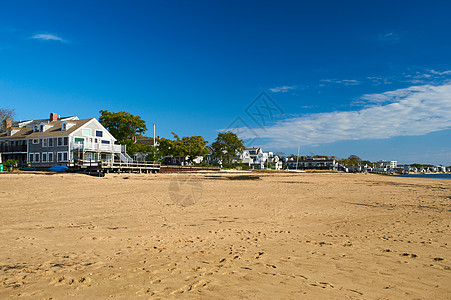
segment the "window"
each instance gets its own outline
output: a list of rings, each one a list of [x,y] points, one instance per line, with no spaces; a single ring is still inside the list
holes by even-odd
[[[48,145],[48,138],[47,140],[46,138],[42,140],[42,145],[43,147],[47,147]]]
[[[37,125],[36,124],[33,128],[33,132],[38,132],[39,130],[39,126]]]
[[[91,136],[91,129],[87,128],[86,129],[82,129],[82,134],[85,136]]]
[[[34,155],[35,154],[31,153],[29,155],[29,160],[30,162],[34,162]]]
[[[54,143],[54,139],[53,138],[49,138],[48,141],[48,147],[53,147]]]
[[[104,144],[110,144],[110,141],[108,140],[102,140],[101,143]]]
[[[66,123],[62,123],[61,125],[61,129],[62,131],[66,131]]]
[[[48,162],[53,162],[53,152],[48,152]]]
[[[63,142],[63,138],[59,137],[57,139],[57,146],[62,146]]]
[[[40,161],[40,153],[35,153],[35,157],[34,158],[35,160],[33,161],[38,162]]]
[[[63,152],[63,161],[68,161],[68,152]]]
[[[84,138],[79,138],[75,137],[74,142],[77,144],[83,144],[84,142]]]
[[[96,136],[99,137],[103,137],[103,132],[98,130],[96,130]]]
[[[96,144],[97,142],[98,144],[98,139],[97,138],[94,139]]]
[[[40,126],[40,132],[44,132],[44,126],[42,123]]]
[[[42,153],[42,162],[47,162],[47,153],[43,152],[45,153]]]
[[[58,162],[62,161],[62,152],[58,152],[57,155],[57,160]]]
[[[39,144],[40,140],[38,139],[33,139],[33,144]]]
[[[66,146],[68,145],[68,137],[64,137],[63,140],[63,145]]]

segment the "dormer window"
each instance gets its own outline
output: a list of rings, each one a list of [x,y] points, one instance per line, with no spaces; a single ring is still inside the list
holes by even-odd
[[[33,128],[33,132],[38,132],[39,130],[39,126],[37,125],[36,124]]]
[[[42,123],[40,126],[40,132],[44,132],[44,126]]]
[[[76,124],[73,123],[63,122],[61,124],[61,130],[64,131],[68,130],[69,129]]]
[[[8,128],[6,134],[7,132],[7,136],[11,136],[20,131],[18,128]]]

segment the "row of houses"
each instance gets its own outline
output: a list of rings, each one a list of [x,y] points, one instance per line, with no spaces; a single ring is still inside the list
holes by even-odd
[[[451,167],[446,167],[441,165],[437,166],[422,167],[418,168],[408,165],[398,165],[396,161],[391,161],[381,160],[372,165],[363,164],[356,166],[351,166],[346,168],[348,172],[361,172],[384,173],[444,173],[451,172]]]
[[[109,133],[107,129],[94,118],[86,119],[80,119],[76,116],[60,117],[55,113],[51,113],[49,119],[41,119],[22,121],[18,121],[4,120],[3,126],[4,131],[0,133],[0,157],[2,161],[13,159],[18,161],[19,166],[25,166],[29,165],[38,168],[46,168],[57,165],[61,165],[72,166],[78,164],[86,164],[97,161],[112,162],[117,160],[126,162],[132,160],[126,153],[126,146],[115,144],[116,138]]]
[[[13,159],[18,161],[19,166],[31,166],[37,168],[46,168],[57,165],[74,166],[100,162],[113,163],[117,161],[130,164],[133,160],[144,161],[147,153],[137,153],[133,159],[127,154],[125,145],[115,144],[116,138],[109,133],[107,129],[94,118],[80,120],[77,116],[61,117],[54,113],[50,113],[50,118],[22,121],[5,120],[3,124],[4,131],[0,133],[0,163],[9,159]],[[252,169],[291,169],[306,170],[310,169],[352,172],[368,172],[383,173],[396,172],[400,173],[419,172],[425,173],[434,172],[451,172],[451,168],[442,166],[426,167],[418,169],[410,166],[398,166],[397,161],[379,161],[373,166],[363,164],[356,166],[342,166],[336,159],[299,157],[299,159],[280,157],[272,152],[264,152],[262,148],[253,147],[245,149],[234,158],[233,162],[245,165]],[[211,146],[207,146],[208,154],[194,159],[194,163],[223,164],[213,156],[213,150]],[[134,139],[136,143],[150,145],[158,144],[159,136],[155,139],[147,138]],[[180,164],[175,157],[165,157],[163,164]]]

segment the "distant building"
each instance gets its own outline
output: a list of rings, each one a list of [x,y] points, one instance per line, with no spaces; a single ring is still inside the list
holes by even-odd
[[[309,169],[324,170],[332,170],[336,171],[339,170],[339,165],[337,161],[333,159],[319,158],[309,158],[301,157],[298,161],[294,160],[287,160],[285,165],[284,168],[292,169],[305,170]]]
[[[387,161],[381,160],[377,162],[381,168],[386,168],[387,171],[394,170],[397,166],[397,161]]]
[[[247,148],[241,152],[235,160],[247,165],[251,168],[256,169],[262,169],[269,168],[277,170],[281,169],[283,165],[279,157],[272,152],[263,152],[262,148],[253,147],[251,148]]]

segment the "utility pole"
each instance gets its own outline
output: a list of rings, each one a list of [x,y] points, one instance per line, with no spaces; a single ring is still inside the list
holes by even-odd
[[[153,125],[153,145],[154,147],[156,142],[155,139],[155,122]]]
[[[300,150],[300,144],[298,147],[297,159],[296,162],[296,170],[298,170],[298,165]]]

